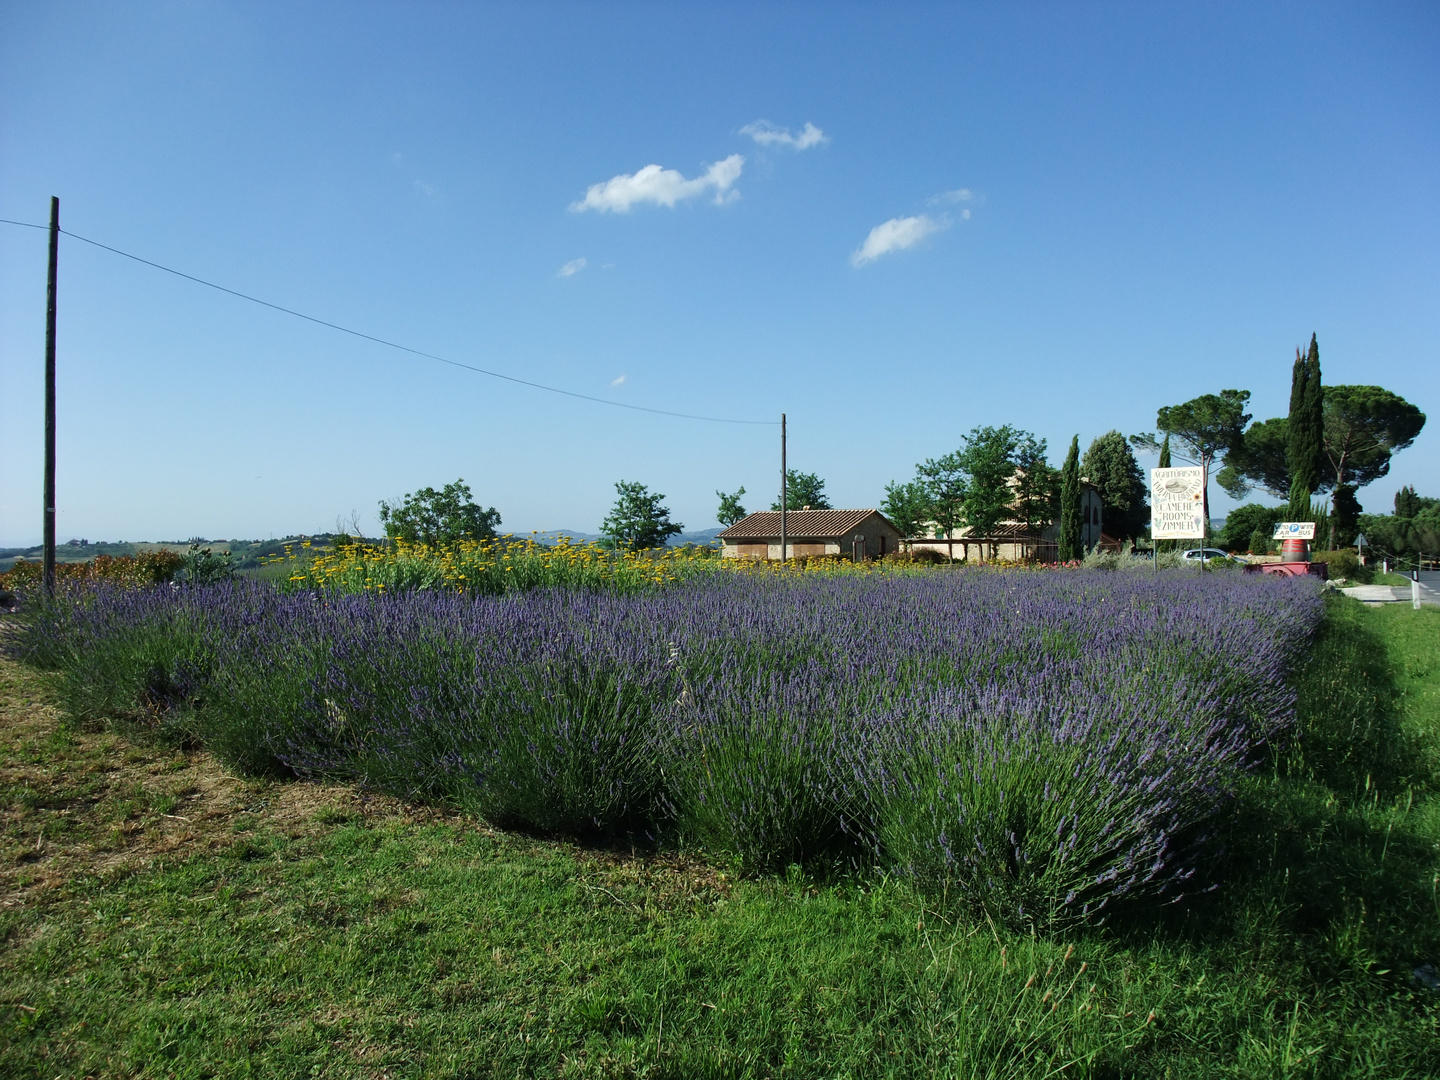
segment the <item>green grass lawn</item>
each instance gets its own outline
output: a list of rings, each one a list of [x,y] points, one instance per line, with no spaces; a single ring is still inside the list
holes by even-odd
[[[331,785],[231,779],[208,754],[147,744],[118,732],[77,730],[58,715],[54,679],[4,661],[0,669],[0,1076],[704,1077],[1047,1077],[1419,1077],[1440,1075],[1440,994],[1416,985],[1413,969],[1440,958],[1440,611],[1365,607],[1338,597],[1308,665],[1294,677],[1301,698],[1299,738],[1264,767],[1222,828],[1226,853],[1206,871],[1216,891],[1164,912],[1132,912],[1115,924],[1050,940],[1004,932],[980,914],[953,922],[896,881],[745,878],[689,857],[610,850],[498,832],[475,820]]]

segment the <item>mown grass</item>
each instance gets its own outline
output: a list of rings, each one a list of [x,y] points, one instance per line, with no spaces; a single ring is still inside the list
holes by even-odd
[[[1273,752],[1226,825],[1227,854],[1208,869],[1217,891],[1190,905],[1051,940],[1008,933],[984,920],[949,923],[905,887],[884,880],[815,881],[800,875],[748,879],[692,858],[603,850],[497,832],[467,818],[325,785],[230,779],[206,753],[149,745],[60,721],[53,679],[6,663],[0,678],[3,705],[4,905],[0,912],[0,1074],[19,1076],[786,1076],[1419,1077],[1440,1074],[1440,996],[1415,985],[1414,968],[1440,961],[1440,782],[1440,612],[1335,601],[1308,663],[1294,676],[1302,701],[1298,738]]]

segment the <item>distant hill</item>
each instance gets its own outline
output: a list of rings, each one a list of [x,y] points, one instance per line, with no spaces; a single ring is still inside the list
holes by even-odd
[[[307,540],[317,547],[328,547],[333,537],[329,534],[319,534],[312,536],[292,536],[280,539],[262,540],[190,538],[186,540],[126,542],[93,542],[82,539],[74,539],[57,545],[57,562],[87,562],[99,555],[114,557],[132,556],[148,551],[167,549],[183,553],[193,546],[231,554],[234,568],[238,570],[254,569],[261,566],[261,559],[284,555],[286,545],[297,548]],[[32,547],[0,549],[0,573],[9,570],[18,558],[37,562],[43,560],[43,546],[37,545]]]
[[[99,555],[114,557],[133,556],[149,550],[167,549],[183,553],[193,546],[231,554],[235,570],[257,569],[263,559],[282,556],[287,546],[297,549],[308,540],[314,548],[329,548],[334,538],[331,533],[306,536],[291,536],[279,539],[260,540],[191,538],[186,540],[125,542],[94,542],[84,539],[73,539],[57,545],[57,562],[87,562]],[[516,535],[517,540],[531,535],[542,544],[555,544],[562,535],[580,543],[600,540],[600,534],[578,530],[556,529]],[[43,560],[43,547],[38,546],[0,549],[0,572],[8,571],[18,558],[37,562]],[[670,539],[667,546],[678,547],[688,544],[712,544],[721,529],[684,532]],[[363,543],[378,544],[383,540],[361,538]]]
[[[532,534],[516,534],[516,539],[523,539],[532,535],[539,543],[550,544],[556,543],[562,535],[576,542],[591,542],[601,540],[601,534],[569,529],[540,530]],[[678,547],[688,544],[708,544],[713,542],[721,529],[715,528],[706,530],[684,532],[669,539],[667,546]]]
[[[683,546],[687,544],[705,545],[715,543],[717,535],[723,530],[717,527],[712,529],[689,532],[684,532],[673,537],[668,542],[668,546],[674,547]]]

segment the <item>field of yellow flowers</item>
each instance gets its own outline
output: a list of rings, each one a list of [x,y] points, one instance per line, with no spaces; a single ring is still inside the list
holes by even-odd
[[[797,559],[783,565],[772,562],[722,559],[714,548],[690,547],[642,551],[617,551],[593,542],[578,542],[563,537],[554,545],[542,544],[531,538],[502,537],[489,541],[467,541],[442,549],[396,541],[381,545],[353,543],[330,550],[316,550],[304,544],[271,563],[290,572],[280,578],[283,588],[300,591],[314,589],[344,593],[429,589],[495,594],[547,586],[641,590],[658,587],[704,574],[728,572],[752,575],[801,574],[874,574],[891,569],[881,562],[857,564],[837,559]]]

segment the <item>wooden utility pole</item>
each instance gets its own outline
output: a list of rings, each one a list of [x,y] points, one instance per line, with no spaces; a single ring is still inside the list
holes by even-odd
[[[786,562],[788,557],[788,529],[787,525],[788,505],[786,456],[786,414],[782,413],[781,424],[781,563]]]
[[[45,358],[45,430],[43,552],[43,584],[47,596],[53,597],[55,589],[56,555],[56,506],[55,483],[56,461],[56,327],[59,208],[58,197],[52,197],[49,233]]]

